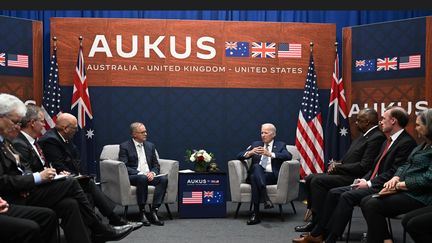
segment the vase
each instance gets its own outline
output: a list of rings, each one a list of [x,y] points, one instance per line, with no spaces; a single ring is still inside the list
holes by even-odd
[[[196,162],[194,168],[195,172],[206,172],[207,170],[207,163],[203,162]]]

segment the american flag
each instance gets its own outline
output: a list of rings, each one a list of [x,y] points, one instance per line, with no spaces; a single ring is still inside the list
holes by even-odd
[[[0,66],[5,66],[5,53],[0,53]]]
[[[48,81],[44,83],[42,112],[43,110],[45,121],[45,126],[42,132],[43,134],[47,130],[54,127],[57,117],[61,112],[61,89],[59,85],[59,77],[57,57],[57,49],[58,48],[54,47],[52,56],[51,57],[49,76]]]
[[[325,134],[325,163],[336,161],[341,159],[348,149],[351,142],[350,129],[348,119],[348,111],[344,89],[343,81],[339,74],[339,61],[338,54],[336,51],[336,56],[334,64],[334,71],[332,77],[332,82],[329,105]]]
[[[280,43],[278,49],[278,57],[281,58],[301,58],[302,56],[302,45],[300,44],[296,44]]]
[[[319,101],[319,97],[316,74],[314,64],[313,54],[311,51],[309,66],[306,80],[300,109],[298,118],[296,134],[296,147],[300,153],[300,157],[301,168],[300,173],[301,179],[312,173],[321,173],[324,169],[324,146],[321,111]]]
[[[191,192],[183,192],[183,196],[182,201],[183,204],[202,204],[203,202],[203,192],[201,191],[193,191]]]
[[[377,71],[389,71],[390,69],[393,70],[397,70],[397,57],[393,57],[391,58],[387,57],[383,59],[379,58],[377,58]]]
[[[82,45],[80,45],[74,77],[74,82],[71,106],[71,113],[77,117],[78,123],[78,131],[74,138],[75,143],[78,147],[80,151],[81,167],[84,170],[80,173],[96,175],[95,144],[95,132],[93,128],[93,116],[89,94],[88,83],[86,79],[86,75],[85,68]]]
[[[276,56],[276,43],[272,43],[256,42],[252,42],[251,52],[252,52],[251,56],[254,58],[275,58]]]
[[[405,69],[420,68],[421,66],[421,55],[409,55],[411,56],[406,56],[400,57],[399,62],[399,69]]]
[[[28,55],[10,54],[8,54],[8,62],[7,60],[8,66],[12,67],[16,67],[27,68],[29,67],[28,62]]]

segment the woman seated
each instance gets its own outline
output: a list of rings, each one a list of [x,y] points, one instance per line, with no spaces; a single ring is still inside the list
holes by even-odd
[[[373,195],[363,198],[360,205],[368,226],[367,242],[392,242],[391,236],[389,232],[386,217],[393,217],[428,205],[432,205],[432,115],[432,109],[428,109],[419,113],[416,120],[416,131],[420,137],[424,138],[425,142],[415,148],[410,155],[407,162],[398,168],[395,173],[393,178],[386,182],[378,195]]]
[[[406,232],[408,232],[412,239],[417,243],[429,243],[432,238],[432,232],[430,226],[432,223],[432,206],[428,206],[426,207],[420,208],[407,213],[402,220],[402,224]]]

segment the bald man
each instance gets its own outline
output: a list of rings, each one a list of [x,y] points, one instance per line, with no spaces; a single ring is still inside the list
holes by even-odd
[[[80,166],[79,153],[77,147],[74,145],[72,140],[78,129],[77,121],[76,117],[68,113],[62,113],[57,119],[55,128],[49,130],[39,139],[38,143],[42,149],[45,158],[58,172],[74,174],[86,174],[86,171],[81,169]],[[102,215],[108,218],[111,225],[122,225],[131,224],[136,229],[142,226],[142,222],[129,222],[117,215],[114,211],[115,205],[96,185],[92,178],[88,178],[79,180],[81,186],[86,193],[90,201],[98,208]]]

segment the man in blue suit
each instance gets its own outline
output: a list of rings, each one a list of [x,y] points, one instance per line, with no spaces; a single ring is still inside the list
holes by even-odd
[[[141,216],[141,220],[145,226],[150,226],[150,224],[146,218],[144,209],[147,199],[148,185],[156,186],[150,213],[150,222],[156,225],[162,226],[165,223],[159,219],[157,212],[164,198],[168,182],[167,175],[157,176],[160,172],[160,165],[157,158],[155,146],[152,142],[146,141],[147,137],[147,130],[143,123],[135,122],[130,125],[130,129],[132,138],[120,144],[119,160],[125,163],[128,171],[129,178],[131,185],[137,186],[137,200]]]
[[[287,160],[291,160],[292,156],[288,151],[284,142],[280,141],[275,141],[274,139],[276,135],[276,127],[270,123],[266,123],[261,126],[261,141],[255,141],[244,151],[240,152],[237,157],[239,160],[243,160],[251,158],[252,163],[249,169],[250,180],[252,191],[252,202],[254,205],[254,210],[247,222],[248,225],[252,225],[260,223],[261,221],[259,213],[259,206],[260,202],[264,202],[264,208],[267,209],[274,207],[267,194],[266,185],[271,184],[276,184],[277,182],[279,171],[282,163]]]

